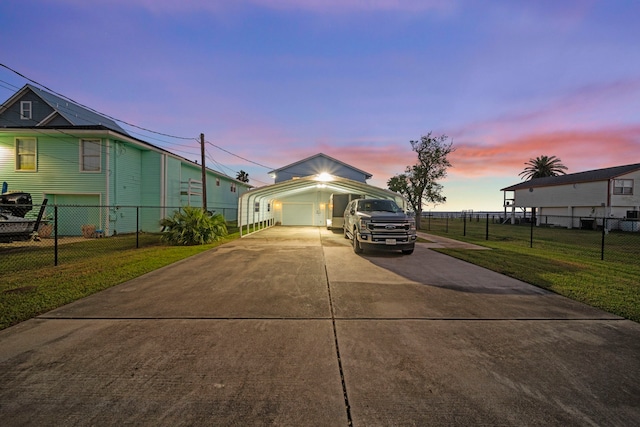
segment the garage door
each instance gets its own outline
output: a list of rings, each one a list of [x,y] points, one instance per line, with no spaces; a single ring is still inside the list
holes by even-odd
[[[313,203],[283,203],[282,208],[282,225],[296,226],[303,225],[313,225]]]

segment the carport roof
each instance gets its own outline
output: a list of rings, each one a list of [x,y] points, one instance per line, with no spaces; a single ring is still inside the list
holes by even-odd
[[[405,199],[400,195],[392,191],[345,178],[333,176],[328,180],[321,179],[319,175],[313,175],[302,178],[289,180],[274,184],[253,189],[246,192],[242,195],[242,199],[269,200],[284,198],[296,194],[312,191],[323,190],[338,193],[351,193],[368,195],[383,198],[396,200],[399,204],[406,205]]]

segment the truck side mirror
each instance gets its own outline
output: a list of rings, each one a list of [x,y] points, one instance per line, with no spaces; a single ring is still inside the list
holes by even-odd
[[[350,212],[351,215],[355,215],[355,210],[353,209],[351,209]]]

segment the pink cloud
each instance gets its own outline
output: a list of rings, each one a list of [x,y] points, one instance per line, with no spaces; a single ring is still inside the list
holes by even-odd
[[[451,157],[454,168],[452,174],[469,177],[488,176],[516,176],[525,167],[524,163],[530,159],[543,155],[559,157],[568,168],[569,173],[592,169],[640,162],[640,125],[634,125],[590,130],[534,132],[514,138],[506,139],[499,143],[483,144],[466,143],[456,144],[457,149]]]

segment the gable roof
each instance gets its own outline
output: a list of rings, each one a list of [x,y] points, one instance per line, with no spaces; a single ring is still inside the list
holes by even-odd
[[[112,130],[128,135],[128,133],[121,127],[114,120],[87,108],[30,84],[26,84],[2,105],[0,109],[0,115],[12,105],[20,100],[29,91],[37,96],[55,111],[35,126],[45,126],[58,116],[66,120],[70,125],[77,126],[104,126]]]
[[[589,182],[602,181],[607,181],[632,172],[640,170],[640,163],[613,167],[587,171],[569,174],[550,177],[536,178],[517,184],[501,189],[501,191],[513,191],[523,189],[561,185]]]
[[[373,175],[369,173],[354,167],[339,160],[327,155],[323,153],[319,153],[306,158],[293,163],[271,171],[270,170],[269,174],[277,173],[284,170],[289,169],[298,165],[309,161],[316,158],[323,158],[336,163],[340,164],[345,167],[349,168],[362,174],[365,175],[365,179],[370,179]]]

